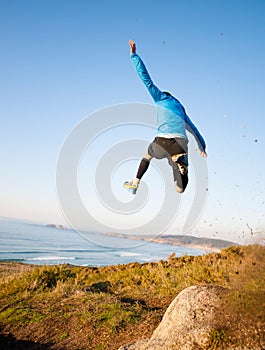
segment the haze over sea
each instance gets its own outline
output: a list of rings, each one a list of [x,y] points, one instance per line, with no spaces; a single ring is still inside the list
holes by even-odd
[[[150,242],[138,241],[114,237],[109,237],[99,233],[87,232],[77,232],[71,229],[64,230],[62,229],[49,228],[44,225],[3,218],[0,218],[0,261],[10,261],[41,265],[46,264],[57,264],[68,263],[73,265],[86,266],[100,266],[118,264],[124,264],[132,262],[145,262],[156,261],[167,258],[173,251],[177,256],[188,255],[200,255],[205,254],[205,251],[188,247],[178,246],[173,246],[166,244],[159,244]]]

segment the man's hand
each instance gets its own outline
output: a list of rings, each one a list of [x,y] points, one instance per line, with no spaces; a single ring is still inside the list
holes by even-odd
[[[207,158],[207,153],[205,151],[201,151],[201,156],[205,158]]]
[[[129,40],[130,50],[130,54],[136,53],[136,45],[133,40]]]

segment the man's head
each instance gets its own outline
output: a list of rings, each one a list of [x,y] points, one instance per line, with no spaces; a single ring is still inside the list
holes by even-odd
[[[165,91],[162,92],[168,96],[172,96],[169,92]]]

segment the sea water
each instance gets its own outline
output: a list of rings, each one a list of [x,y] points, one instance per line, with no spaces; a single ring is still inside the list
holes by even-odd
[[[62,229],[50,228],[45,225],[1,218],[0,219],[0,261],[10,261],[41,265],[45,264],[49,265],[66,263],[81,266],[100,266],[122,264],[133,262],[139,262],[139,263],[163,260],[167,259],[170,254],[174,253],[178,256],[189,255],[204,255],[205,251],[189,247],[160,244],[138,240],[134,240],[117,237],[107,236],[101,233],[77,231],[72,229]]]

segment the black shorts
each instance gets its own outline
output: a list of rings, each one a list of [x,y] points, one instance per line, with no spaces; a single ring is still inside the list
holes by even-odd
[[[149,145],[148,150],[149,155],[154,158],[159,159],[167,158],[169,164],[173,170],[173,175],[174,181],[178,188],[178,192],[180,190],[184,191],[188,183],[188,140],[184,138],[170,138],[156,137],[153,142]],[[179,165],[181,164],[186,166],[186,173],[182,175],[179,170]],[[182,155],[176,162],[172,157],[176,155]]]
[[[178,154],[187,154],[188,152],[188,140],[183,138],[170,138],[156,137],[153,142],[149,145],[148,150],[149,155],[157,159],[168,158]]]

